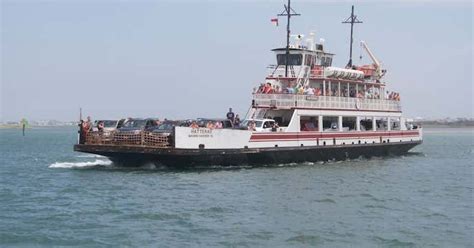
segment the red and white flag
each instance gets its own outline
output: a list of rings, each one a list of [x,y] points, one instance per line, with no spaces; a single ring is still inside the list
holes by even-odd
[[[272,24],[275,24],[273,25],[278,26],[278,18],[272,18],[271,20]]]

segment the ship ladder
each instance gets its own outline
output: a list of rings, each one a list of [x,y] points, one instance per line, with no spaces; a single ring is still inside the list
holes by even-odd
[[[290,72],[292,76],[292,77],[296,77],[295,70],[294,72],[294,67],[292,66],[290,66]]]

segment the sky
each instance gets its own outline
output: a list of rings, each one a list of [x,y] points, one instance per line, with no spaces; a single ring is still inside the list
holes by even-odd
[[[224,117],[229,107],[244,116],[250,106],[252,89],[263,81],[268,72],[267,66],[276,62],[270,49],[285,46],[285,20],[280,18],[280,27],[273,26],[269,20],[283,11],[284,1],[126,1],[100,0],[32,1],[23,0],[14,1],[0,0],[1,20],[0,121],[53,119],[60,120],[78,120],[80,106],[85,114],[97,119],[129,117],[187,118],[206,117]],[[441,118],[448,117],[473,117],[473,6],[471,1],[302,1],[292,0],[292,8],[302,15],[292,18],[292,34],[306,34],[313,30],[318,40],[323,37],[325,49],[336,54],[333,65],[342,67],[348,62],[350,25],[340,23],[349,16],[351,5],[355,5],[356,16],[364,22],[355,26],[354,45],[354,64],[370,63],[369,57],[360,48],[359,41],[363,39],[388,71],[385,78],[389,90],[400,92],[404,114],[408,117]]]

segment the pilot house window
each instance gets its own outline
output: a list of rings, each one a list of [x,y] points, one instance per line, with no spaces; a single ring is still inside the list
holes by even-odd
[[[288,65],[301,65],[302,63],[302,55],[300,54],[289,54],[289,61]],[[277,61],[278,65],[286,65],[286,54],[278,54],[277,57]]]
[[[332,58],[330,57],[322,57],[321,63],[321,67],[322,66],[326,67],[331,66],[332,62]]]
[[[314,65],[315,64],[314,62],[315,58],[314,60],[315,57],[312,55],[307,54],[306,56],[305,54],[305,65],[310,66]]]

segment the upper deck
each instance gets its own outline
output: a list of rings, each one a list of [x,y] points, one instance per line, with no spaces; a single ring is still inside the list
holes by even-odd
[[[361,111],[397,112],[401,112],[401,105],[400,101],[383,99],[372,99],[348,97],[328,96],[305,95],[295,94],[253,94],[253,106],[259,108],[276,108],[280,109],[303,108],[319,110],[338,110]]]

